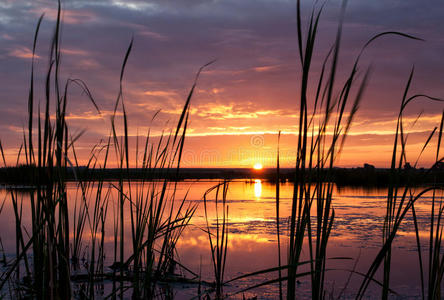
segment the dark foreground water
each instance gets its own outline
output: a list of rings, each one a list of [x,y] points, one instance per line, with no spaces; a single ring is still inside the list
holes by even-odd
[[[382,225],[385,212],[387,189],[340,188],[335,190],[333,202],[336,216],[328,248],[328,257],[349,257],[349,260],[330,260],[326,268],[331,269],[328,273],[326,280],[326,289],[332,298],[353,298],[363,278],[355,274],[351,275],[349,269],[365,273],[382,244]],[[230,182],[227,202],[229,209],[229,238],[227,260],[225,275],[226,280],[246,273],[277,266],[278,262],[275,201],[275,185],[258,180],[246,182],[242,181]],[[190,225],[183,233],[177,246],[177,256],[181,263],[194,272],[201,275],[203,280],[210,281],[214,280],[208,236],[204,230],[206,226],[202,195],[218,181],[189,181],[177,183],[176,198],[181,199],[188,192],[187,200],[198,205]],[[407,299],[417,299],[420,295],[420,282],[418,256],[412,218],[409,213],[395,241],[392,259],[391,288],[400,295],[392,298]],[[233,298],[251,297],[256,296],[260,299],[276,299],[278,295],[278,284],[270,285],[238,294],[236,292],[264,281],[276,278],[278,274],[267,274],[240,280],[227,285],[223,291]],[[6,257],[12,259],[15,254],[15,220],[9,192],[3,189],[0,193],[0,200],[5,199],[5,203],[0,216],[0,235]],[[287,230],[293,187],[289,182],[281,185],[280,212],[282,260],[285,263],[288,241]],[[113,223],[117,205],[115,188],[109,182],[110,194],[110,203],[106,222],[105,245],[108,266],[112,264],[112,257],[114,241],[113,233]],[[416,208],[421,236],[424,243],[428,234],[431,203],[431,195],[429,194],[417,202]],[[178,299],[190,299],[197,295],[197,285],[191,284],[176,283],[164,286]],[[68,188],[69,204],[73,222],[75,203],[81,198],[76,183],[69,183]],[[298,299],[310,299],[310,278],[301,278],[298,287]],[[19,194],[23,203],[23,227],[29,229],[30,220],[28,196],[25,192]],[[214,193],[208,196],[209,221],[214,230],[215,223]],[[380,298],[380,288],[375,284],[371,284],[366,295],[369,299]],[[127,237],[130,235],[130,217],[126,210],[126,219]],[[87,250],[88,231],[86,228],[84,249]],[[308,259],[308,253],[306,248],[303,254]],[[138,184],[133,184],[132,188],[136,189]],[[126,249],[129,254],[130,244]]]

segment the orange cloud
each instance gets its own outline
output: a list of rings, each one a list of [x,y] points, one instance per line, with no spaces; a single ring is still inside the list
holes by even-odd
[[[164,97],[168,98],[169,97],[173,97],[177,96],[177,93],[173,91],[165,91],[159,90],[156,90],[152,91],[146,91],[142,94],[150,96]]]
[[[98,62],[93,59],[81,59],[80,61],[79,59],[77,66],[83,69],[92,69],[97,68],[101,65]]]
[[[98,16],[91,11],[73,10],[64,9],[62,14],[63,22],[67,24],[78,24],[95,21],[98,19]],[[43,8],[42,7],[35,9],[31,10],[31,13],[34,13],[36,15],[41,15],[44,13],[46,17],[53,21],[57,19],[57,15],[58,11],[54,8]]]
[[[3,33],[1,36],[2,39],[9,40],[13,40],[14,38],[8,34],[7,33]]]
[[[32,59],[32,50],[26,47],[19,47],[19,48],[12,50],[9,53],[9,55],[14,57],[26,59]],[[39,58],[41,58],[37,55],[33,56],[38,59]]]
[[[272,71],[277,69],[281,66],[279,65],[271,65],[267,66],[262,66],[253,68],[254,71],[259,72],[263,72]]]
[[[80,49],[61,49],[61,51],[63,54],[72,55],[82,56],[86,56],[91,55],[88,52]]]
[[[225,105],[221,104],[217,105],[211,104],[202,104],[197,107],[192,109],[191,113],[203,118],[213,120],[238,119],[256,119],[261,116],[272,115],[280,115],[281,110],[266,110],[248,111],[248,107],[245,108],[241,107],[242,108],[237,107],[233,104]]]

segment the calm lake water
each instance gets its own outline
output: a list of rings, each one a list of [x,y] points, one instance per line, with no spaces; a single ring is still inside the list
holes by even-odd
[[[335,220],[328,248],[328,257],[349,257],[351,260],[330,260],[326,268],[335,269],[328,272],[326,289],[335,297],[352,298],[362,280],[357,274],[350,277],[350,269],[365,273],[382,244],[382,226],[386,202],[387,189],[346,188],[335,188],[333,201],[335,212]],[[229,209],[229,239],[225,280],[247,273],[277,266],[278,262],[276,228],[275,185],[259,180],[252,181],[235,181],[230,183],[227,198]],[[188,192],[187,199],[198,206],[190,225],[183,233],[177,247],[178,258],[181,263],[197,274],[202,273],[202,280],[213,281],[213,276],[210,247],[208,239],[202,195],[219,181],[185,181],[177,184],[176,199],[182,199]],[[391,288],[400,294],[399,299],[416,299],[420,294],[420,282],[418,256],[412,218],[409,213],[395,241],[392,262]],[[0,200],[6,200],[0,216],[0,236],[7,258],[13,258],[15,254],[15,220],[9,192],[3,188],[0,192]],[[293,188],[292,183],[282,183],[281,188],[280,213],[282,260],[285,263],[288,242],[287,231]],[[118,200],[112,183],[106,183],[110,189],[110,203],[107,214],[105,240],[108,265],[112,264],[113,234],[113,222]],[[431,195],[426,195],[415,206],[417,212],[421,234],[424,241],[429,229],[428,219],[430,214]],[[240,280],[226,286],[224,292],[231,294],[264,281],[276,278],[278,274],[268,274]],[[175,284],[169,287],[178,299],[189,299],[197,295],[197,285]],[[245,292],[245,296],[258,296],[258,299],[275,299],[278,295],[278,285],[270,285]],[[81,196],[76,183],[68,183],[69,206],[72,213]],[[23,225],[30,232],[30,220],[28,194],[24,192],[17,193],[23,202]],[[299,299],[310,299],[310,278],[301,278],[298,287]],[[215,225],[214,192],[207,197],[211,226]],[[380,288],[374,283],[369,289],[367,295],[369,299],[380,297]],[[131,224],[128,211],[126,211],[126,236],[129,237]],[[135,194],[138,189],[137,184],[131,184]],[[84,236],[87,250],[88,228]],[[307,248],[303,253],[304,259],[308,257]],[[242,293],[232,297],[242,299]],[[131,247],[129,243],[126,249],[128,255]]]

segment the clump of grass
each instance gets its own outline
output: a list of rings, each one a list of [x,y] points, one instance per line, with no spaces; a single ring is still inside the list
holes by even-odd
[[[322,9],[312,11],[305,40],[302,33],[300,0],[297,5],[298,43],[302,72],[299,117],[299,126],[294,191],[290,221],[290,239],[288,265],[287,298],[292,299],[296,296],[296,287],[297,267],[300,260],[306,236],[309,252],[312,299],[321,299],[325,297],[324,285],[326,269],[327,254],[327,247],[335,216],[333,205],[333,169],[342,149],[366,87],[369,78],[370,68],[365,72],[360,84],[357,84],[358,68],[359,62],[364,50],[375,40],[385,35],[396,35],[412,39],[418,38],[403,33],[395,32],[383,32],[372,37],[363,47],[355,60],[352,68],[343,85],[338,85],[337,73],[339,66],[339,55],[341,46],[342,28],[347,0],[343,2],[338,27],[334,44],[324,60],[315,91],[309,92],[309,80],[319,21]],[[315,222],[312,221],[312,210],[315,210]],[[358,85],[353,97],[354,85]],[[312,94],[313,100],[309,100]]]
[[[333,191],[332,174],[335,162],[341,151],[365,89],[369,74],[368,68],[353,98],[352,90],[357,80],[357,68],[362,51],[358,56],[343,86],[337,86],[337,73],[346,1],[343,2],[340,19],[334,44],[323,62],[321,72],[317,82],[317,87],[314,93],[309,92],[309,80],[319,21],[322,11],[322,7],[318,10],[313,9],[309,22],[305,40],[302,31],[300,1],[297,1],[297,17],[299,53],[302,71],[299,117],[297,153],[295,173],[295,181],[290,220],[290,236],[288,262],[287,299],[293,299],[296,295],[297,266],[301,260],[301,256],[306,236],[309,252],[312,299],[319,299],[324,298],[324,282],[326,269],[327,247],[335,216],[332,200]],[[312,209],[316,212],[314,223],[312,219]],[[337,88],[340,94],[335,95]],[[309,100],[313,93],[313,101]]]
[[[305,35],[302,27],[301,2],[297,0],[297,26],[299,55],[301,66],[301,74],[299,102],[299,117],[294,185],[289,224],[289,244],[287,265],[255,272],[231,280],[235,280],[248,276],[279,271],[279,277],[254,286],[255,287],[283,281],[287,283],[287,299],[294,299],[297,294],[297,280],[302,276],[310,276],[312,299],[325,299],[325,275],[327,271],[327,248],[335,217],[333,202],[333,177],[335,164],[341,152],[364,93],[370,74],[370,68],[367,69],[359,84],[358,73],[359,62],[364,51],[374,40],[387,35],[395,35],[418,40],[418,38],[399,32],[383,32],[370,38],[358,54],[343,84],[339,84],[338,73],[343,23],[347,0],[343,2],[334,43],[324,59],[319,77],[315,79],[316,85],[314,91],[310,91],[312,64],[320,19],[323,8],[314,6],[308,21],[308,25]],[[276,203],[277,217],[279,210],[279,186],[276,185]],[[302,251],[308,247],[309,260],[302,261]],[[309,265],[309,271],[299,272],[298,268],[304,265]],[[280,270],[287,270],[287,276],[283,277]],[[369,282],[376,282],[373,277],[368,277]],[[278,167],[277,182],[279,182],[279,165]]]
[[[223,293],[224,277],[228,247],[229,229],[228,222],[229,208],[226,203],[229,184],[225,181],[213,187],[206,191],[203,197],[204,201],[204,207],[207,230],[211,252],[211,256],[213,267],[215,283],[214,282],[215,288],[216,299],[220,299],[224,298]],[[214,191],[215,198],[215,229],[213,224],[210,225],[210,220],[207,207],[207,196]],[[219,216],[219,210],[222,209],[222,217]]]
[[[168,178],[160,182],[142,180],[134,184],[129,180],[130,160],[128,129],[128,121],[123,97],[122,82],[126,64],[131,51],[133,42],[131,40],[122,65],[120,80],[120,88],[111,122],[111,137],[120,171],[120,177],[115,187],[118,193],[119,200],[115,234],[119,232],[118,241],[115,235],[116,252],[118,244],[119,253],[114,264],[119,265],[120,285],[119,291],[122,296],[124,286],[123,281],[124,273],[131,264],[134,276],[132,288],[134,298],[154,298],[156,282],[161,279],[163,280],[174,273],[174,268],[177,264],[175,258],[175,250],[179,237],[193,216],[196,206],[186,203],[186,195],[179,203],[176,196],[177,182],[171,182]],[[179,172],[186,132],[188,124],[190,103],[200,73],[210,62],[199,69],[184,106],[175,130],[166,135],[162,134],[157,145],[150,143],[150,132],[146,136],[143,151],[143,160],[141,168],[145,178],[153,178],[154,173],[166,173],[173,169]],[[129,258],[124,257],[125,238],[124,233],[124,213],[125,205],[129,205],[129,210],[131,225],[131,235],[129,239],[132,246],[131,254]],[[122,109],[123,121],[123,134],[119,135],[117,130],[116,113],[119,105]],[[139,149],[137,140],[135,159],[135,168],[139,167],[138,163]]]
[[[415,227],[416,238],[418,247],[418,253],[421,277],[422,296],[425,298],[423,268],[423,264],[419,234],[415,208],[415,203],[421,199],[423,195],[429,192],[433,192],[430,222],[429,259],[429,299],[437,299],[435,282],[441,283],[442,279],[440,258],[435,256],[435,251],[440,252],[441,242],[442,238],[440,222],[442,215],[441,207],[435,217],[435,192],[443,188],[433,183],[430,187],[424,188],[420,188],[418,193],[414,191],[418,188],[416,184],[410,180],[403,187],[400,183],[400,175],[404,166],[407,162],[407,155],[406,151],[407,139],[403,123],[403,116],[405,109],[410,102],[418,98],[424,98],[434,101],[442,101],[440,99],[421,94],[417,94],[409,97],[408,95],[413,76],[414,70],[412,69],[405,88],[397,120],[397,125],[394,141],[386,206],[386,214],[384,218],[383,235],[383,245],[369,268],[359,289],[357,299],[362,299],[367,289],[370,282],[374,277],[381,264],[383,264],[383,274],[381,299],[388,299],[390,291],[390,281],[392,250],[393,241],[407,213],[411,210]],[[443,160],[439,159],[439,149],[441,142],[443,121],[441,119],[441,124],[438,136],[438,147],[436,153],[436,164]],[[437,128],[435,128],[431,133],[425,142],[419,155],[420,156],[429,144]],[[419,156],[416,160],[415,166],[419,159]],[[435,228],[435,222],[438,223]]]
[[[120,74],[119,91],[111,120],[110,134],[107,143],[94,145],[82,174],[107,169],[113,148],[120,173],[119,181],[107,188],[103,177],[95,176],[94,181],[84,180],[78,172],[79,166],[75,146],[82,133],[72,136],[66,118],[69,88],[73,85],[80,87],[94,107],[100,112],[91,92],[82,80],[68,78],[63,86],[60,79],[61,55],[61,4],[58,0],[57,17],[50,52],[49,66],[46,74],[44,111],[35,113],[34,88],[34,58],[31,67],[30,90],[28,100],[28,128],[17,158],[17,166],[23,149],[26,165],[36,169],[35,188],[30,194],[31,230],[28,239],[24,238],[22,220],[23,202],[18,200],[16,194],[11,193],[16,221],[16,256],[6,272],[1,275],[0,291],[15,272],[17,281],[24,276],[31,279],[29,296],[39,299],[70,299],[73,295],[72,281],[81,282],[80,297],[94,298],[97,282],[102,282],[106,278],[111,279],[113,289],[108,297],[124,296],[126,289],[131,289],[134,298],[154,298],[156,294],[156,283],[160,280],[168,280],[168,276],[174,276],[174,268],[180,265],[175,258],[176,244],[194,213],[196,206],[187,202],[185,197],[177,203],[177,183],[166,179],[162,182],[143,181],[134,183],[128,177],[132,157],[130,152],[128,119],[124,102],[123,83],[124,74],[133,44],[132,40],[124,57]],[[145,138],[142,169],[147,178],[153,178],[155,172],[169,172],[173,169],[178,175],[188,123],[190,103],[200,72],[212,62],[199,69],[182,111],[176,128],[168,134],[162,135],[159,142],[151,141],[149,130]],[[114,267],[110,275],[105,266],[105,226],[112,189],[117,193],[118,202],[114,227]],[[75,199],[74,211],[68,211],[68,194],[66,188],[66,170],[71,167],[78,184],[77,193],[79,199]],[[125,237],[125,211],[129,211],[131,236]],[[35,53],[42,16],[37,23],[33,47],[33,57]],[[121,107],[123,119],[122,133],[119,132],[117,112]],[[136,148],[135,167],[139,169],[139,144]],[[28,262],[28,251],[32,251],[32,268]],[[83,266],[86,275],[82,273],[79,263],[86,256]],[[124,252],[128,244],[132,246],[127,257]],[[21,270],[22,262],[25,267],[25,276]],[[99,160],[100,153],[104,153],[104,160]],[[0,144],[3,160],[6,166],[3,150]],[[37,136],[34,132],[36,122]],[[33,118],[37,114],[37,122]]]
[[[443,280],[444,268],[444,256],[441,251],[443,239],[443,221],[444,208],[442,198],[439,202],[438,214],[435,214],[435,208],[437,203],[436,194],[436,190],[433,190],[431,211],[430,215],[429,248],[428,271],[428,290],[427,299],[441,299],[441,285]],[[424,286],[424,278],[422,266],[421,249],[419,241],[419,232],[417,229],[416,215],[414,209],[414,205],[412,205],[412,211],[415,223],[416,233],[418,244],[418,250],[420,266],[423,299],[425,299]],[[444,160],[444,158],[440,158],[440,148],[442,139],[444,120],[444,110],[443,112],[439,129],[437,146],[434,166],[436,166]]]

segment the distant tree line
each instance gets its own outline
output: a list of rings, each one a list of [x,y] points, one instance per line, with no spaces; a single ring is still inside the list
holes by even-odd
[[[255,170],[247,168],[197,168],[167,169],[116,169],[111,168],[103,169],[89,169],[85,167],[66,168],[61,175],[68,181],[86,181],[105,180],[110,181],[122,179],[147,180],[165,179],[178,181],[190,179],[225,179],[229,180],[240,179],[250,180],[260,179],[272,182],[277,180],[275,168],[268,168],[261,170]],[[335,168],[330,171],[326,170],[321,173],[317,171],[309,172],[305,175],[314,178],[320,176],[325,180],[331,181],[341,186],[351,185],[360,186],[385,186],[390,184],[391,173],[390,169],[382,168],[376,168],[369,164],[364,164],[363,167],[351,168]],[[424,185],[440,183],[444,183],[444,163],[440,162],[429,169],[419,168],[414,168],[408,163],[402,168],[398,170],[395,177],[399,185],[407,184]],[[37,184],[36,177],[44,184],[45,178],[49,178],[49,170],[32,166],[0,167],[0,183],[6,185],[19,185],[32,186]],[[283,182],[294,182],[294,169],[288,168],[281,168],[279,180]]]

